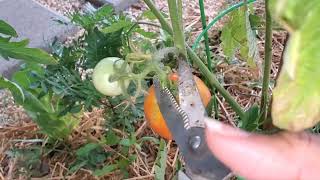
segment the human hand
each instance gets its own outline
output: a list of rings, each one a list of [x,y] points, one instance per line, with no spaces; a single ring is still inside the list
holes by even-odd
[[[206,136],[209,147],[216,157],[220,160],[235,173],[247,179],[258,180],[285,180],[304,179],[309,180],[320,179],[320,137],[306,132],[294,133],[284,132],[272,135],[265,135],[250,133],[244,131],[219,122],[208,119],[206,121]]]

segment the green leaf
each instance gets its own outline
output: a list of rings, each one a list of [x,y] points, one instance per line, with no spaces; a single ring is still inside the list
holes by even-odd
[[[253,30],[257,29],[263,25],[262,18],[259,16],[254,14],[250,14],[249,17],[250,24]]]
[[[11,38],[9,37],[1,37],[0,35],[0,42],[9,42]]]
[[[25,95],[25,102],[21,104],[24,108],[26,110],[32,112],[39,112],[40,115],[40,112],[47,112],[51,110],[47,109],[48,105],[43,104],[39,98],[30,92],[26,91],[24,91]]]
[[[129,147],[135,144],[136,143],[135,138],[134,140],[131,136],[130,139],[124,139],[120,140],[119,144],[125,146]]]
[[[226,56],[230,59],[233,59],[235,55],[236,49],[240,45],[235,41],[234,41],[232,33],[232,29],[230,28],[224,28],[222,31],[221,38],[223,51]]]
[[[71,21],[81,26],[85,29],[89,31],[93,29],[97,23],[99,23],[104,20],[106,20],[114,13],[113,8],[112,6],[104,6],[100,8],[95,12],[93,13],[84,14],[86,15],[82,15],[79,13],[72,14]]]
[[[24,40],[17,42],[10,42],[13,46],[22,47],[24,47],[28,45],[29,43],[29,39],[24,39]]]
[[[101,32],[96,28],[95,29],[89,32],[85,40],[87,44],[86,48],[85,46],[87,61],[87,68],[92,68],[102,59],[108,57],[121,57],[119,50],[119,49],[122,45],[122,41],[121,36],[122,32],[121,30],[116,32],[105,34]]]
[[[105,142],[106,144],[111,146],[119,144],[120,140],[118,136],[112,131],[107,131],[107,132],[105,136]]]
[[[108,156],[109,154],[105,152],[101,145],[96,143],[88,143],[83,146],[76,151],[76,160],[71,166],[70,171],[73,172],[77,171],[78,170],[82,167],[84,167],[93,170],[102,165]]]
[[[22,40],[24,41],[16,42],[1,42],[0,40],[0,55],[3,55],[13,58],[27,61],[28,62],[34,62],[44,64],[56,64],[57,62],[53,57],[46,52],[40,49],[23,47],[23,45],[26,45],[27,41],[28,40]]]
[[[25,100],[25,96],[23,91],[21,87],[17,84],[16,83],[9,80],[1,76],[0,77],[0,88],[8,88],[11,92],[17,102],[18,101],[19,103],[23,103]]]
[[[240,50],[240,54],[241,58],[247,61],[248,65],[252,67],[256,67],[256,63],[259,57],[258,56],[259,54],[255,34],[250,23],[249,17],[250,13],[243,8],[239,8],[241,9],[235,11],[231,13],[229,22],[224,27],[221,35],[222,47],[225,55],[231,60],[233,59],[238,50]]]
[[[79,157],[86,157],[94,150],[102,146],[96,143],[89,143],[87,144],[86,145],[82,147],[77,150],[76,155]]]
[[[152,20],[157,20],[157,18],[151,10],[147,10],[143,12],[141,16],[143,18],[144,18],[154,21]],[[168,15],[162,12],[160,13],[166,18],[168,18]]]
[[[225,55],[231,59],[233,59],[237,50],[238,50],[241,44],[246,45],[246,30],[245,17],[245,13],[244,9],[240,9],[231,13],[229,22],[226,24],[222,30],[221,38],[223,51],[224,51]]]
[[[53,109],[52,99],[47,95],[39,99],[36,95],[28,91],[24,91],[25,100],[22,102],[16,99],[19,104],[23,106],[27,113],[32,119],[40,127],[40,131],[52,138],[57,139],[63,139],[67,137],[71,133],[74,128],[79,122],[79,117],[80,113],[78,114],[70,114],[70,113],[66,115],[61,117],[58,112],[55,112],[55,109]]]
[[[245,117],[243,120],[242,118],[240,124],[240,128],[241,128],[248,131],[254,131],[258,129],[259,125],[259,116],[260,118],[259,110],[259,106],[255,104],[253,106],[248,109],[245,113]]]
[[[96,176],[103,176],[108,174],[112,172],[118,168],[118,165],[117,164],[113,164],[111,165],[107,165],[102,168],[103,169],[95,170],[93,173],[93,175]]]
[[[247,46],[246,46],[248,50],[247,50],[245,54],[242,54],[242,57],[246,58],[249,65],[249,66],[254,67],[256,66],[256,62],[258,61],[259,57],[259,51],[256,38],[256,34],[255,33],[252,29],[252,27],[249,18],[250,13],[247,10],[246,15],[246,30]]]
[[[136,28],[135,31],[136,32],[147,38],[148,38],[152,39],[157,37],[159,35],[157,33],[153,32],[148,32],[144,30],[141,28]]]
[[[72,113],[79,113],[82,109],[82,105],[75,105],[77,106],[73,106],[70,110],[69,112]]]
[[[17,33],[14,28],[4,21],[2,20],[0,20],[0,33],[11,36],[16,37],[18,36]]]
[[[128,27],[132,25],[132,22],[125,20],[120,20],[117,22],[113,23],[109,26],[102,29],[101,32],[106,33],[110,33],[118,31],[124,28]]]
[[[37,75],[42,75],[44,72],[44,68],[39,65],[40,64],[33,63],[29,63],[27,64],[23,64],[20,70],[14,73],[12,79],[15,82],[20,85],[23,89],[28,90],[29,90],[31,85],[37,82],[39,80],[35,77],[35,73]]]
[[[128,139],[123,139],[118,143],[121,145],[129,147],[132,145],[131,141]]]
[[[150,20],[156,20],[157,18],[151,10],[147,10],[143,12],[141,16]]]
[[[270,1],[271,5],[271,10],[276,18],[290,33],[290,37],[284,56],[284,65],[280,73],[278,81],[273,93],[272,116],[274,125],[282,129],[293,131],[301,131],[312,127],[320,121],[320,83],[320,67],[320,52],[318,48],[320,45],[320,20],[320,5],[318,1],[313,0],[307,1],[288,0],[286,1]]]
[[[314,11],[318,8],[319,4],[319,1],[317,0],[302,1],[296,0],[281,0],[283,1],[270,0],[269,2],[273,17],[280,23],[288,30],[292,32],[292,31],[300,29],[305,23],[305,20],[310,18],[309,16],[315,17],[318,16],[318,12]],[[317,14],[312,14],[315,13]]]
[[[70,167],[70,172],[75,172],[82,168],[83,167],[89,162],[86,161],[82,161],[82,162],[74,164],[74,165]]]
[[[167,159],[167,150],[165,141],[162,139],[161,139],[159,147],[159,149],[156,162],[155,171],[155,179],[158,180],[165,180],[166,161]]]
[[[34,121],[35,121],[40,128],[41,132],[42,132],[47,135],[51,138],[55,139],[62,140],[68,136],[72,131],[79,121],[79,117],[71,114],[65,115],[67,116],[59,117],[56,113],[40,112],[34,112],[28,111],[28,113],[32,119]]]

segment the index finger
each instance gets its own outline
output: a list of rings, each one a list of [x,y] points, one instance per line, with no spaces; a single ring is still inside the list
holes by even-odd
[[[237,174],[247,178],[256,180],[263,179],[316,179],[320,178],[320,174],[318,170],[320,166],[320,157],[319,159],[320,148],[319,137],[304,133],[295,134],[289,133],[282,133],[270,136],[268,135],[252,134],[215,121],[206,121],[206,135],[208,146],[215,155],[220,160],[229,167]]]

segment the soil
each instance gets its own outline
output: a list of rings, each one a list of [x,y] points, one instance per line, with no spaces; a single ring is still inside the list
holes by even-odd
[[[85,2],[85,0],[36,0],[36,1],[45,6],[57,12],[67,16],[71,13],[81,10],[82,7]]]

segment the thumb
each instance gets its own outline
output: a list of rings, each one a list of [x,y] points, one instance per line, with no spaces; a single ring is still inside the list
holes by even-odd
[[[206,120],[206,134],[208,146],[214,155],[237,174],[246,178],[255,180],[266,179],[279,179],[283,180],[290,179],[319,179],[320,177],[319,169],[320,165],[320,142],[319,137],[305,133],[299,133],[295,134],[291,133],[281,133],[273,135],[262,135],[249,133],[214,120]]]

